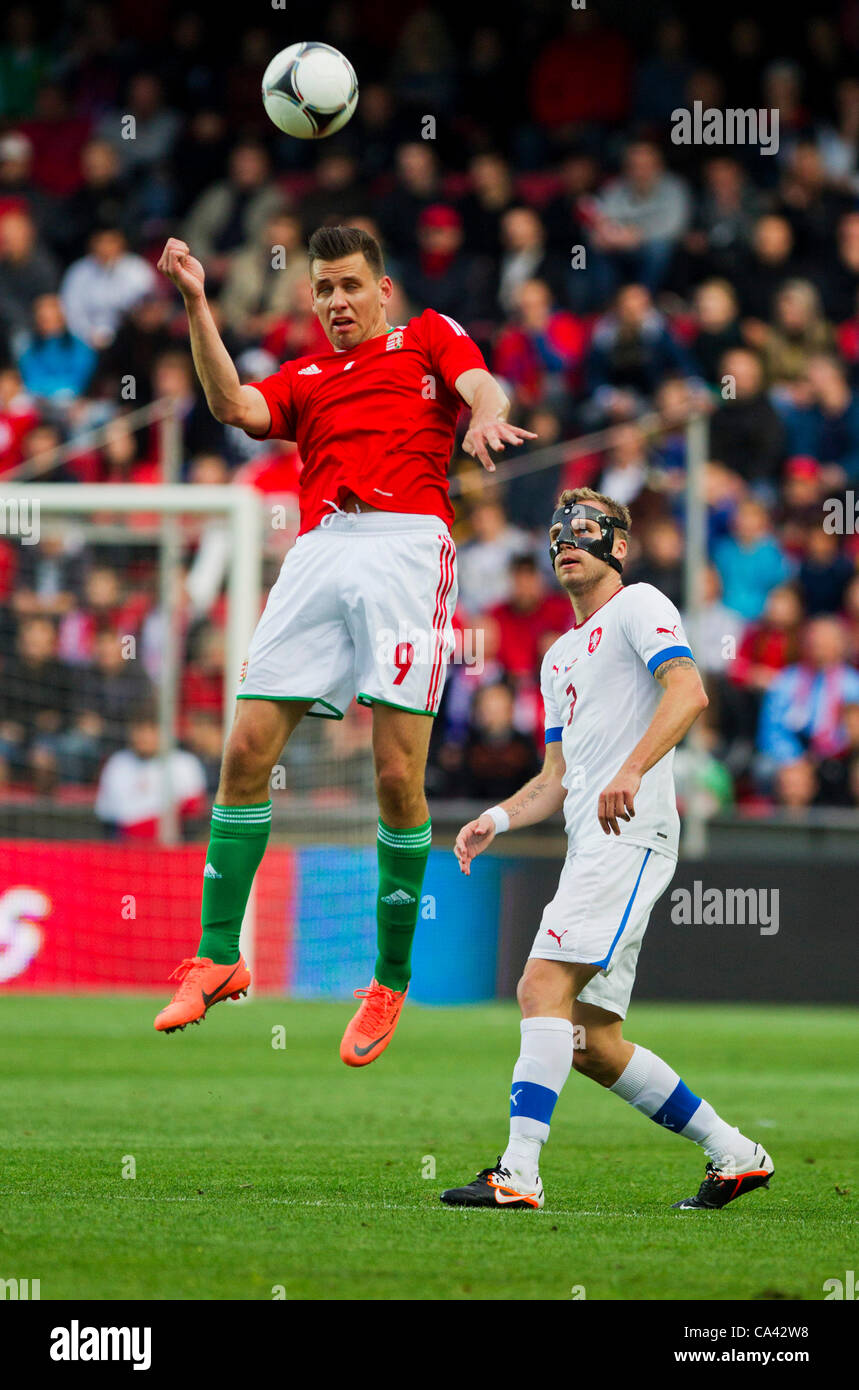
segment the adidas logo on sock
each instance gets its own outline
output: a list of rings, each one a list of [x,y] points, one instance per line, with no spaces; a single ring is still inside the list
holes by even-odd
[[[222,875],[215,869],[211,862],[207,862],[204,869],[204,878],[215,879],[221,879]]]
[[[403,890],[399,889],[381,899],[385,905],[405,905],[415,903],[416,901],[415,897]]]

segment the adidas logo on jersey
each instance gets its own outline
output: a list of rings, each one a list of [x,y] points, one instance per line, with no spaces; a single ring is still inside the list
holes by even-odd
[[[207,862],[204,869],[204,878],[213,879],[221,879],[222,875],[215,869],[211,862]]]
[[[297,375],[304,375],[321,374],[321,369],[314,363],[298,371]]]
[[[404,905],[416,903],[416,898],[404,890],[399,889],[381,899],[385,905]]]

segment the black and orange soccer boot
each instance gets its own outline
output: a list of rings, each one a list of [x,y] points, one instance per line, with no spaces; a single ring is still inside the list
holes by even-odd
[[[706,1174],[697,1194],[672,1204],[673,1209],[688,1210],[692,1209],[719,1210],[735,1199],[759,1187],[767,1187],[774,1172],[773,1162],[761,1145],[756,1144],[752,1162],[742,1168],[732,1164],[715,1165],[712,1161],[706,1164]]]
[[[171,974],[170,979],[178,978],[181,982],[169,1004],[157,1016],[153,1024],[156,1030],[171,1033],[202,1021],[210,1007],[228,998],[235,1000],[246,994],[252,978],[241,955],[235,964],[216,964],[209,958],[194,957],[184,959]]]
[[[440,1200],[447,1205],[462,1207],[488,1207],[498,1209],[541,1209],[544,1204],[544,1193],[541,1180],[538,1175],[534,1187],[522,1188],[509,1171],[501,1166],[500,1154],[496,1166],[481,1171],[471,1183],[460,1188],[448,1189],[440,1194]]]

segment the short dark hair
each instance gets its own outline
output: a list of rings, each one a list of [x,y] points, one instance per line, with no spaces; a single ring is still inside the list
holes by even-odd
[[[309,238],[308,251],[311,267],[314,260],[332,261],[358,253],[362,253],[376,280],[380,279],[385,273],[383,254],[378,240],[361,228],[339,225],[318,227]]]

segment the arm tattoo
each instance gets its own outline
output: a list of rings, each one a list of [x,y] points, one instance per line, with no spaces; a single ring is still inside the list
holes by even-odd
[[[664,677],[670,670],[677,668],[685,668],[696,669],[696,664],[694,660],[686,657],[675,657],[664,662],[654,671],[654,676],[661,684]]]
[[[522,790],[520,797],[519,804],[510,810],[508,814],[511,821],[525,810],[530,803],[538,799],[545,790],[546,784],[542,781],[536,781]]]

